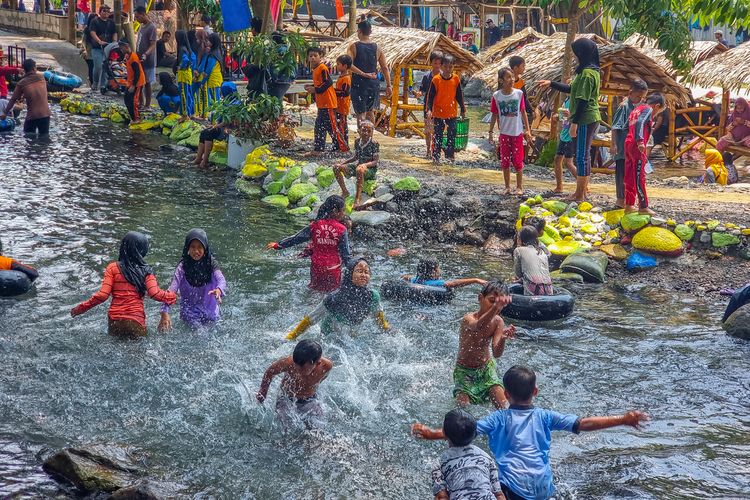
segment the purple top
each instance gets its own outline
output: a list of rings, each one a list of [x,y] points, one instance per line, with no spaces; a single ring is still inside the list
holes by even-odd
[[[220,307],[215,297],[207,292],[217,288],[221,290],[223,297],[226,293],[226,281],[221,271],[217,269],[213,272],[211,280],[205,285],[200,287],[193,287],[186,280],[182,263],[180,263],[175,270],[174,276],[168,290],[180,294],[180,316],[183,321],[194,327],[210,322],[218,321],[220,314]],[[169,312],[170,306],[165,305],[161,308],[161,312]]]

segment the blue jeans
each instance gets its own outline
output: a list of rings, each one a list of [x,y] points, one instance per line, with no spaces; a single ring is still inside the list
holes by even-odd
[[[102,85],[100,81],[102,72],[103,62],[104,57],[102,48],[92,48],[91,54],[93,62],[93,77],[92,88],[96,90],[100,89]]]

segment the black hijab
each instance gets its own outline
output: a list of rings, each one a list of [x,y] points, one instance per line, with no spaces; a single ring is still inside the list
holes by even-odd
[[[119,252],[118,265],[120,271],[128,282],[135,286],[141,295],[145,295],[146,291],[145,279],[149,274],[153,274],[152,268],[145,263],[144,259],[148,252],[149,248],[149,242],[145,235],[139,232],[131,231],[126,234],[122,240]]]
[[[185,239],[182,255],[182,263],[185,277],[189,284],[194,287],[200,287],[205,285],[210,282],[214,270],[218,269],[218,263],[213,257],[211,253],[207,235],[203,229],[196,228],[189,231]],[[194,240],[200,241],[204,248],[204,256],[198,261],[194,260],[188,253],[189,245]]]
[[[600,70],[600,66],[598,46],[594,41],[586,38],[579,38],[572,43],[572,50],[578,61],[578,65],[575,72],[578,74],[582,73],[584,69],[592,69],[598,71]]]
[[[355,285],[352,281],[353,270],[359,262],[368,262],[363,258],[359,258],[351,260],[344,272],[339,290],[328,295],[324,300],[324,304],[327,310],[343,317],[351,324],[359,324],[363,322],[370,313],[372,302],[372,291],[367,287],[360,287]]]

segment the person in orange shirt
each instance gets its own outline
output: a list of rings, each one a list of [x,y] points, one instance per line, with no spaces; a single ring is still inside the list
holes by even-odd
[[[337,58],[336,64],[336,68],[340,75],[336,82],[335,90],[338,103],[337,108],[337,125],[343,137],[344,142],[348,145],[348,123],[347,119],[350,111],[350,105],[351,99],[350,95],[351,87],[351,72],[352,60],[349,55],[342,55]]]
[[[147,331],[143,297],[147,294],[154,300],[170,305],[175,304],[177,297],[174,292],[160,289],[153,271],[144,260],[149,248],[148,240],[144,234],[131,231],[126,234],[121,243],[118,260],[109,264],[106,269],[101,287],[90,299],[71,309],[70,314],[75,317],[106,301],[112,295],[112,300],[108,314],[108,333],[115,336],[138,337],[147,336]]]
[[[0,271],[19,271],[27,275],[30,281],[34,281],[38,276],[38,272],[33,267],[25,265],[11,258],[2,255],[2,242],[0,242]]]
[[[319,47],[310,47],[307,52],[308,60],[313,71],[313,85],[306,85],[305,90],[309,93],[314,95],[318,112],[314,129],[314,152],[324,152],[327,135],[331,135],[333,142],[333,151],[349,152],[348,146],[344,141],[343,137],[336,124],[336,113],[338,102],[330,73],[326,65],[322,63],[323,49]]]
[[[441,62],[441,73],[433,77],[428,96],[427,109],[428,118],[432,119],[434,128],[432,154],[434,163],[439,163],[442,149],[444,149],[446,159],[450,162],[454,161],[457,117],[459,105],[461,112],[461,118],[465,118],[466,111],[460,79],[457,75],[453,73],[454,57],[450,55],[443,55]],[[443,134],[447,126],[447,139],[445,149],[442,144]]]
[[[528,97],[524,79],[522,77],[525,70],[525,59],[520,56],[512,56],[509,60],[509,66],[513,73],[514,79],[513,89],[518,89],[522,91],[525,108],[529,123],[532,124],[534,116],[534,110]],[[498,72],[498,90],[500,90],[502,86],[502,79],[500,75],[504,68],[501,68]]]
[[[140,115],[138,107],[141,93],[146,81],[142,65],[138,56],[126,41],[120,41],[118,45],[124,57],[127,71],[127,89],[124,96],[124,100],[132,123],[140,122]]]

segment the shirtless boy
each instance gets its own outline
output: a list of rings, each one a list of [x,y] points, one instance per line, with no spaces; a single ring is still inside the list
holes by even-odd
[[[490,400],[498,410],[507,404],[502,383],[496,371],[495,358],[499,358],[503,353],[506,340],[513,337],[516,328],[512,325],[506,328],[499,312],[512,301],[506,287],[495,281],[487,283],[479,295],[479,311],[465,315],[461,323],[458,355],[453,375],[455,387],[453,393],[459,405],[479,404]]]
[[[259,391],[256,396],[257,401],[262,404],[265,400],[271,383],[274,377],[280,374],[284,374],[281,384],[281,391],[276,403],[276,410],[277,416],[285,428],[291,423],[292,411],[296,412],[308,428],[319,427],[323,412],[316,393],[319,385],[327,376],[333,366],[332,360],[322,357],[322,349],[319,343],[311,340],[302,340],[296,346],[292,355],[278,360],[271,364],[264,374]]]

